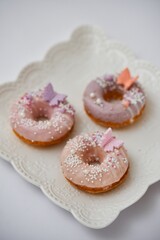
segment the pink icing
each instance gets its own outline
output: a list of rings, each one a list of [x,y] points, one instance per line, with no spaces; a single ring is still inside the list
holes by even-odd
[[[67,133],[72,127],[74,123],[74,112],[75,112],[73,108],[67,101],[61,102],[56,106],[50,106],[48,101],[45,100],[43,96],[44,90],[41,90],[27,94],[20,98],[18,102],[14,103],[11,110],[11,115],[10,120],[12,128],[21,136],[33,142],[35,141],[42,142],[49,142],[55,140],[55,141],[61,138],[67,134]]]
[[[139,114],[142,108],[144,107],[145,103],[145,95],[139,83],[133,83],[133,85],[127,90],[124,89],[121,85],[117,84],[116,79],[116,77],[112,76],[107,77],[107,75],[104,76],[96,79],[90,82],[84,91],[83,100],[85,107],[88,113],[95,117],[95,118],[105,122],[122,123],[128,121],[133,121],[134,117]],[[103,96],[109,91],[112,91],[115,90],[121,93],[124,99],[120,100],[110,101],[106,101]]]
[[[127,157],[125,148],[122,146],[114,148],[113,151],[105,152],[101,146],[103,138],[103,133],[97,132],[91,134],[80,135],[68,141],[62,153],[61,158],[61,164],[64,175],[67,179],[78,185],[85,186],[92,188],[99,188],[108,186],[114,183],[119,181],[123,176],[127,170],[129,165]]]

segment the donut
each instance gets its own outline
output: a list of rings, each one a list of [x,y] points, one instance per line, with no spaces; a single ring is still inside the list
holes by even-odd
[[[74,120],[75,111],[73,107],[68,103],[66,95],[55,92],[51,83],[49,83],[42,89],[28,93],[26,93],[17,101],[12,105],[11,110],[10,121],[13,132],[22,140],[27,143],[38,146],[46,146],[54,144],[61,142],[65,138],[66,138],[73,128],[75,119]]]
[[[69,183],[81,190],[91,193],[101,193],[106,192],[116,187],[123,182],[126,177],[128,173],[129,165],[127,154],[123,141],[119,140],[112,136],[112,129],[110,128],[105,132],[96,131],[96,132],[79,135],[68,141],[62,152],[61,159],[61,166],[64,177],[69,181]]]
[[[143,90],[141,86],[137,81],[138,77],[132,77],[128,68],[125,68],[118,76],[110,75],[106,75],[97,78],[89,83],[84,92],[83,98],[84,108],[89,117],[98,124],[102,125],[106,127],[118,128],[126,126],[132,123],[140,117],[145,107],[146,98]]]

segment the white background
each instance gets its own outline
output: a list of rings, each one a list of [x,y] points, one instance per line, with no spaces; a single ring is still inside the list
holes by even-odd
[[[47,50],[56,43],[68,39],[72,31],[78,26],[85,24],[95,24],[102,27],[106,32],[106,34],[124,43],[134,51],[137,56],[149,61],[160,67],[160,0],[136,0],[132,1],[122,0],[113,1],[97,0],[29,0],[0,0],[0,83],[15,80],[18,74],[23,67],[31,62],[42,59]],[[119,217],[111,225],[104,229],[98,230],[90,229],[83,226],[74,219],[71,214],[55,205],[44,196],[39,189],[23,180],[13,169],[8,163],[0,159],[0,240],[24,240],[28,239],[32,240],[57,240],[61,239],[92,240],[110,239],[117,240],[130,240],[149,239],[156,240],[160,239],[160,182],[157,183],[150,187],[146,194],[137,203],[120,213]]]

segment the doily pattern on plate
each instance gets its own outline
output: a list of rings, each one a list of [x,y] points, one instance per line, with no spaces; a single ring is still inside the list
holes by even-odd
[[[21,175],[28,181],[40,187],[44,194],[55,203],[61,207],[71,212],[76,219],[81,223],[92,228],[102,228],[110,224],[118,215],[121,211],[135,202],[143,195],[149,186],[160,179],[159,138],[159,123],[160,111],[155,107],[159,96],[160,82],[160,71],[155,67],[149,63],[135,58],[133,53],[126,47],[122,44],[107,37],[103,31],[97,27],[83,26],[74,31],[71,38],[68,42],[60,43],[49,50],[44,60],[40,62],[33,63],[23,69],[15,82],[5,84],[0,87],[0,125],[4,127],[0,129],[0,156],[11,163],[17,172]],[[105,73],[110,73],[114,74],[120,72],[126,65],[130,68],[132,73],[139,76],[147,96],[147,107],[141,119],[132,126],[115,133],[125,140],[131,164],[130,173],[128,179],[121,186],[114,190],[105,194],[97,195],[92,195],[79,191],[66,182],[61,172],[59,159],[60,154],[65,142],[48,149],[41,149],[33,148],[23,143],[14,136],[10,127],[9,122],[10,107],[13,101],[19,96],[25,92],[35,88],[37,86],[43,86],[49,81],[56,85],[57,91],[63,92],[69,95],[70,102],[74,103],[76,110],[76,125],[71,137],[78,133],[104,129],[92,122],[86,115],[83,109],[82,96],[84,88],[90,80]]]

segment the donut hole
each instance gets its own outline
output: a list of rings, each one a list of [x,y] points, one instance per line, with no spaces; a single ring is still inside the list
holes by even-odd
[[[48,116],[39,116],[33,119],[38,122],[39,121],[44,121],[49,120]]]
[[[39,109],[35,109],[35,111],[33,111],[33,116],[34,120],[38,122],[39,121],[44,121],[49,120],[50,116],[49,118],[49,113],[48,112],[45,108],[41,108]]]
[[[99,157],[91,154],[88,156],[87,155],[85,162],[89,164],[90,165],[99,165],[101,163]]]
[[[51,117],[51,111],[50,107],[49,107],[45,104],[39,103],[41,102],[36,102],[32,107],[32,116],[34,120],[38,122],[41,121],[45,121],[50,119]]]
[[[123,93],[121,91],[114,89],[116,90],[108,91],[103,95],[104,100],[108,102],[110,102],[121,101],[123,98]]]
[[[90,149],[87,151],[86,151],[85,155],[84,162],[90,165],[99,165],[103,162],[104,156],[104,154],[100,148],[96,148]]]

